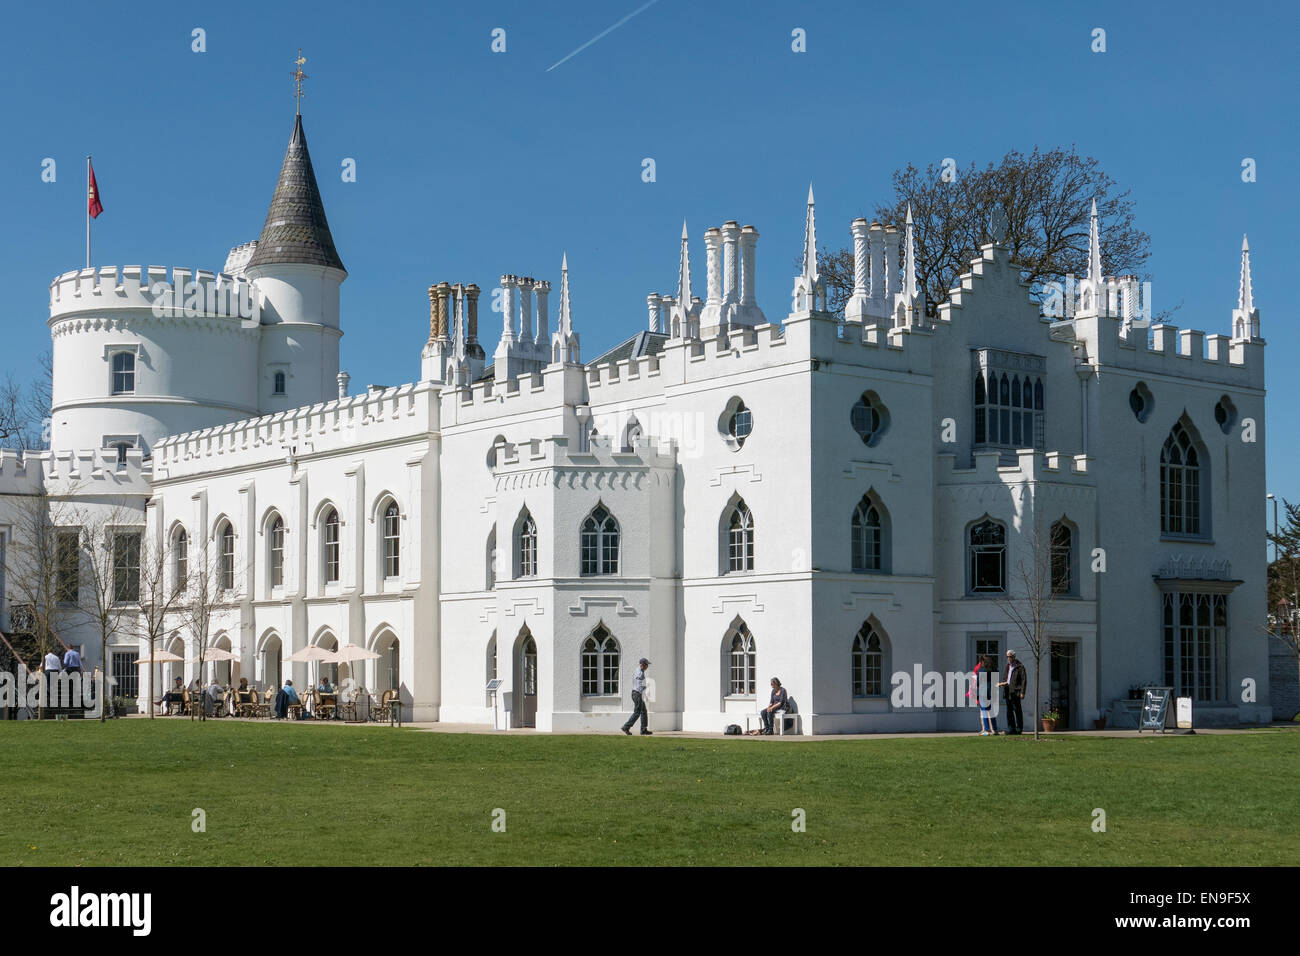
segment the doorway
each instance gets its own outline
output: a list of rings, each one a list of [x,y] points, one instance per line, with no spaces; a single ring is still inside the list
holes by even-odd
[[[515,655],[514,680],[516,695],[513,726],[532,728],[536,726],[537,696],[537,648],[533,638],[526,628],[517,642],[517,651]]]
[[[1052,641],[1050,655],[1050,700],[1060,712],[1058,726],[1064,729],[1075,729],[1075,702],[1077,643],[1070,641]]]

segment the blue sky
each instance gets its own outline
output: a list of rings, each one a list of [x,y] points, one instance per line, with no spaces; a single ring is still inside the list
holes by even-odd
[[[1300,501],[1299,456],[1286,431],[1300,391],[1290,360],[1300,343],[1283,285],[1300,257],[1293,167],[1300,159],[1295,106],[1297,12],[1284,4],[997,3],[989,5],[661,0],[549,73],[546,68],[639,7],[644,0],[550,4],[363,4],[325,0],[316,4],[237,3],[35,6],[10,9],[0,67],[0,278],[6,291],[3,368],[23,376],[47,344],[48,281],[83,262],[85,153],[93,153],[106,212],[95,224],[95,264],[157,264],[219,269],[229,248],[259,234],[293,120],[292,61],[301,46],[307,59],[306,131],[333,233],[350,276],[343,288],[343,363],[356,384],[413,381],[427,330],[427,285],[442,280],[492,286],[503,271],[558,280],[560,256],[568,251],[576,323],[588,358],[645,325],[645,294],[673,287],[682,217],[689,221],[698,292],[702,292],[703,230],[731,218],[758,226],[758,301],[773,319],[786,312],[808,181],[816,182],[820,240],[847,245],[849,222],[887,196],[890,172],[907,163],[989,161],[1012,149],[1075,144],[1133,192],[1140,227],[1150,233],[1155,307],[1182,304],[1176,323],[1226,333],[1235,299],[1241,234],[1250,233],[1256,296],[1269,348],[1270,490]],[[1242,157],[1257,160],[1257,182],[1241,182]],[[40,181],[45,156],[57,160],[57,182]],[[206,30],[206,53],[191,52],[191,30]],[[357,182],[341,182],[342,159],[356,160]],[[506,53],[490,51],[493,28],[506,30]],[[807,31],[807,53],[790,50],[795,27]],[[1106,29],[1106,53],[1090,51],[1095,27]],[[490,353],[497,331],[489,312],[482,325]],[[656,162],[656,183],[640,179],[645,157]]]

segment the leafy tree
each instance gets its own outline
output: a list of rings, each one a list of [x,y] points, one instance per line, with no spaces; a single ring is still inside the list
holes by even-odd
[[[1086,276],[1091,201],[1097,199],[1103,272],[1107,275],[1133,274],[1149,279],[1143,270],[1149,255],[1149,236],[1136,227],[1134,202],[1128,190],[1121,191],[1095,158],[1080,156],[1074,148],[1034,149],[1028,155],[1013,149],[998,162],[980,168],[973,162],[947,182],[942,168],[932,164],[922,171],[912,164],[893,172],[894,200],[876,206],[874,219],[902,226],[910,203],[914,220],[918,284],[927,297],[927,314],[932,316],[987,241],[989,216],[1000,203],[1009,221],[1003,243],[1030,286],[1032,296],[1041,301],[1045,283],[1064,280],[1064,275]],[[832,251],[824,248],[819,252],[819,269],[828,284],[828,308],[840,315],[853,290],[853,251],[851,246]]]

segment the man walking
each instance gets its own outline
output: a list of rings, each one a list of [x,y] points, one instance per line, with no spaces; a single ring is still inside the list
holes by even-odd
[[[1014,650],[1006,650],[1007,667],[1005,679],[998,684],[1002,687],[1007,706],[1008,735],[1020,735],[1023,731],[1023,720],[1022,703],[1027,682],[1025,668],[1017,659]]]
[[[634,711],[622,728],[624,734],[631,735],[631,728],[639,716],[641,725],[640,734],[645,735],[652,735],[647,726],[648,716],[644,700],[644,696],[646,688],[646,678],[645,673],[650,663],[649,659],[643,658],[639,661],[638,669],[634,671],[632,682],[632,689],[631,693],[634,706]]]

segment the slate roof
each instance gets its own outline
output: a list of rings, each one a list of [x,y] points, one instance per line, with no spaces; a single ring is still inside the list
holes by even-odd
[[[589,368],[622,360],[660,353],[669,337],[667,334],[647,331],[641,331],[631,338],[621,343],[610,350],[585,364]]]
[[[245,268],[277,263],[303,263],[327,266],[346,271],[337,252],[330,232],[310,158],[301,118],[298,114],[264,225],[255,250]]]

